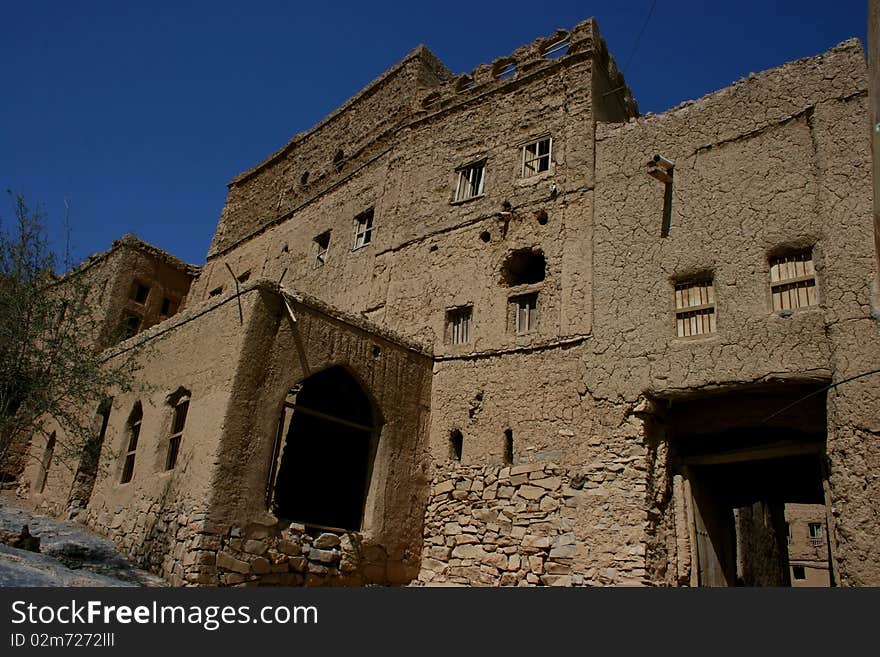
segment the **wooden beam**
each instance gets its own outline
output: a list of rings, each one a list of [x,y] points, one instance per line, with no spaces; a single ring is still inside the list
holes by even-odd
[[[690,587],[699,587],[699,555],[697,545],[695,512],[694,508],[695,502],[690,482],[690,473],[688,468],[684,466],[683,471],[684,495],[687,508],[687,514],[688,534],[690,546]]]
[[[762,460],[810,454],[821,454],[824,450],[824,445],[820,443],[801,443],[788,441],[759,447],[712,454],[698,455],[682,457],[682,462],[688,465],[715,465],[733,463],[752,460]]]

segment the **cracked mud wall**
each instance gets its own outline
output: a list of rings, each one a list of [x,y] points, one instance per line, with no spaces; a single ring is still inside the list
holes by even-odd
[[[315,300],[289,301],[297,322],[293,325],[277,294],[260,292],[261,311],[250,327],[233,393],[236,402],[227,417],[212,496],[212,519],[217,523],[242,528],[244,537],[264,541],[275,550],[283,540],[302,546],[285,557],[276,556],[271,574],[282,576],[282,583],[336,584],[345,583],[407,583],[417,574],[424,501],[428,487],[427,424],[431,385],[431,358],[419,347],[390,339],[361,319],[342,314]],[[281,409],[287,391],[313,374],[341,364],[361,386],[374,405],[375,422],[381,423],[360,530],[347,532],[326,530],[338,537],[312,541],[294,519],[279,519],[266,509],[266,486]],[[265,556],[233,543],[224,549],[225,556],[252,564]],[[265,581],[259,566],[247,572],[242,581]],[[306,467],[333,469],[333,463],[314,463]],[[335,557],[319,551],[328,548],[340,548]],[[331,494],[328,490],[314,490],[315,499]],[[304,553],[310,561],[297,570]]]
[[[98,480],[85,516],[88,525],[108,536],[137,563],[159,573],[178,585],[191,580],[185,571],[194,548],[206,540],[200,533],[207,523],[218,454],[218,437],[223,433],[240,352],[245,337],[235,299],[229,298],[191,309],[133,339],[145,343],[138,355],[140,366],[132,393],[115,395],[106,437]],[[190,402],[175,468],[166,469],[173,410],[167,399],[182,387],[190,393]],[[127,421],[135,403],[141,402],[143,410],[132,481],[120,483],[131,431]],[[251,299],[241,298],[246,322],[253,311]],[[209,325],[211,338],[205,339]]]
[[[424,501],[428,487],[426,436],[431,377],[430,358],[419,345],[404,343],[362,319],[341,314],[318,301],[290,301],[297,319],[296,335],[275,287],[259,280],[243,288],[240,297],[232,294],[197,305],[119,347],[122,358],[135,343],[143,343],[134,392],[114,395],[97,482],[83,520],[110,538],[136,562],[181,585],[406,583],[417,575]],[[266,488],[283,397],[293,384],[334,364],[346,367],[374,401],[381,425],[361,530],[314,536],[297,523],[276,518],[266,510]],[[182,387],[191,397],[176,467],[166,469],[173,410],[167,399]],[[131,434],[129,419],[134,403],[141,402],[143,411],[132,480],[122,484],[122,474]],[[55,475],[44,492],[32,497],[47,509],[53,500],[62,505],[68,491]]]
[[[483,322],[473,339],[482,341],[480,349],[504,347],[512,342],[506,319],[508,290],[499,285],[501,259],[514,248],[535,247],[546,254],[550,276],[541,294],[547,305],[548,337],[584,335],[590,331],[591,277],[590,205],[593,185],[593,113],[600,105],[605,116],[626,116],[633,104],[591,20],[570,31],[570,52],[557,60],[545,59],[539,51],[552,35],[515,51],[518,68],[514,78],[494,80],[490,64],[477,67],[470,75],[475,88],[459,90],[462,77],[435,85],[440,101],[430,105],[424,92],[413,99],[418,109],[372,157],[345,171],[332,187],[312,190],[290,216],[228,250],[211,252],[204,272],[194,287],[193,297],[201,299],[222,286],[227,290],[235,283],[226,268],[278,280],[341,308],[356,312],[443,349],[444,317],[448,304],[475,303],[474,314]],[[521,178],[522,145],[547,135],[554,139],[550,170],[528,178]],[[457,168],[476,160],[486,163],[483,195],[463,202],[453,202]],[[375,209],[372,243],[353,251],[355,216],[371,207]],[[326,265],[315,267],[315,237],[331,231]],[[616,93],[593,98],[591,81],[596,71],[602,79],[601,89],[614,84]],[[232,191],[217,235],[238,211]],[[272,166],[271,184],[286,189],[294,185]],[[247,212],[264,213],[260,221],[269,221],[273,213],[255,202]],[[324,139],[323,124],[308,139]],[[248,179],[241,184],[256,187],[270,184]]]
[[[663,114],[620,125],[601,126],[598,134],[594,276],[594,335],[586,385],[601,397],[633,403],[641,393],[666,397],[691,390],[779,380],[842,380],[878,367],[877,324],[870,314],[870,283],[875,275],[871,236],[870,189],[864,55],[859,43],[851,40],[816,58],[795,62],[739,82],[726,89]],[[870,432],[880,409],[877,380],[866,378],[834,388],[828,396],[828,446],[832,505],[839,544],[835,555],[842,584],[875,584],[880,576],[876,550],[870,537],[877,535],[877,478],[868,473],[880,457],[880,446]],[[813,246],[819,304],[781,317],[770,306],[769,256],[783,249]],[[712,276],[716,297],[717,332],[702,338],[675,337],[673,282],[707,272]],[[675,161],[670,234],[662,238],[663,185],[647,175],[645,162],[656,153]]]

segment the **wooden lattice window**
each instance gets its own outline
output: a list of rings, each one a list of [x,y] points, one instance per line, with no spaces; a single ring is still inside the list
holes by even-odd
[[[467,343],[470,339],[470,328],[472,317],[472,306],[468,306],[454,309],[447,312],[447,329],[448,341],[454,345]]]
[[[539,320],[538,315],[538,293],[530,293],[510,298],[511,310],[513,313],[513,329],[516,334],[524,334],[529,333],[537,329]]]
[[[675,307],[676,333],[678,337],[688,337],[716,332],[715,295],[712,280],[705,279],[679,283],[675,285]]]
[[[811,250],[807,250],[776,257],[770,259],[770,275],[772,299],[773,311],[793,310],[804,307],[817,305],[816,275]]]

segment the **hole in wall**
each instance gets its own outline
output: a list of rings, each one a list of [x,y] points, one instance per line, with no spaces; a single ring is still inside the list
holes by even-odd
[[[511,287],[520,285],[537,283],[545,280],[546,270],[546,261],[544,255],[540,250],[521,249],[511,253],[504,262],[501,273],[503,283]]]
[[[548,222],[548,213],[544,210],[540,210],[535,213],[535,217],[539,225],[546,225]]]
[[[439,92],[434,92],[425,97],[422,103],[422,108],[428,109],[435,105],[439,103],[442,97]]]
[[[551,37],[548,41],[543,50],[543,57],[547,59],[555,59],[563,56],[567,54],[570,46],[570,37],[567,35],[557,37]]]
[[[309,177],[309,171],[305,171],[301,176],[300,181],[300,185],[304,186],[308,183]]]
[[[476,85],[472,78],[468,75],[462,75],[458,80],[456,87],[456,92],[461,93],[469,91],[475,88]]]
[[[493,67],[493,77],[497,80],[504,80],[511,79],[515,76],[517,68],[516,62],[511,60],[506,60],[501,62],[500,62]]]
[[[373,357],[376,358],[380,356],[382,352],[381,348],[377,345],[373,345],[371,352]]]
[[[513,433],[511,429],[506,429],[504,433],[504,443],[503,460],[505,464],[512,464],[514,460],[514,448]]]
[[[449,455],[451,459],[458,461],[462,461],[463,445],[463,436],[460,430],[453,430],[450,435],[449,442]]]
[[[491,241],[491,233],[488,231],[483,231],[480,235],[480,240],[484,242],[485,243],[487,243]]]
[[[345,155],[343,150],[341,149],[335,153],[333,160],[333,164],[334,168],[337,172],[341,172],[344,166]]]

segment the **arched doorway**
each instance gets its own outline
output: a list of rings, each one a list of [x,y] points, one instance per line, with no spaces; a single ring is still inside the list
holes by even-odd
[[[378,437],[379,421],[370,401],[360,385],[346,369],[336,366],[313,375],[291,390],[286,399],[279,424],[273,461],[274,476],[269,489],[269,506],[277,517],[314,526],[351,530],[360,530]]]

